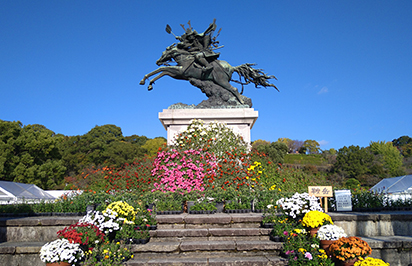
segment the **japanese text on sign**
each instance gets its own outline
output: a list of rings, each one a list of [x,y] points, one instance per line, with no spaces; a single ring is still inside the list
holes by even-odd
[[[332,186],[310,186],[308,187],[309,193],[309,195],[319,197],[332,197],[333,195],[333,193]]]

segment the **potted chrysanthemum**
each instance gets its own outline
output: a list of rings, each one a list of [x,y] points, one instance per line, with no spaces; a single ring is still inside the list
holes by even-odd
[[[361,259],[356,262],[355,262],[354,266],[389,266],[390,264],[383,261],[383,260],[375,258],[374,258],[369,257],[365,259]]]
[[[54,241],[49,242],[42,246],[40,253],[40,259],[45,262],[47,266],[68,266],[74,264],[84,257],[84,251],[80,248],[80,244],[76,243],[71,243],[66,239],[58,239]]]
[[[121,222],[134,221],[136,217],[136,215],[138,210],[135,210],[134,207],[125,202],[121,201],[116,201],[108,205],[103,213],[108,213],[112,214],[116,216],[116,220],[121,224],[123,223]]]
[[[70,225],[69,227],[65,227],[64,229],[57,232],[58,236],[62,238],[68,239],[70,243],[78,243],[83,250],[93,249],[97,244],[104,242],[105,234],[94,224],[78,222],[78,223]]]
[[[330,245],[329,249],[331,253],[331,255],[335,258],[336,262],[342,265],[352,265],[358,260],[366,257],[371,254],[372,250],[366,241],[362,240],[361,238],[352,236],[353,237],[343,237],[339,239]]]
[[[275,205],[281,206],[282,211],[287,215],[295,219],[300,218],[305,214],[310,211],[314,211],[315,210],[319,211],[323,211],[321,205],[320,207],[319,199],[314,196],[310,196],[307,192],[300,194],[296,193],[290,198],[282,198],[277,201]]]
[[[317,237],[320,241],[320,245],[322,249],[324,249],[327,255],[331,255],[330,253],[329,246],[340,238],[343,237],[347,237],[347,235],[344,230],[344,229],[336,225],[332,224],[327,224],[329,225],[324,225],[320,227],[317,233]]]
[[[326,225],[329,224],[333,224],[333,222],[330,216],[325,213],[320,211],[314,210],[315,211],[310,211],[305,214],[302,220],[302,225],[306,227],[312,236],[314,236],[317,232],[320,226]]]
[[[79,223],[85,223],[92,224],[99,228],[101,232],[103,232],[106,236],[111,237],[113,237],[116,231],[120,230],[120,221],[117,220],[118,215],[116,212],[112,211],[109,209],[110,210],[106,210],[106,212],[102,213],[98,211],[90,212],[88,213],[79,220]],[[121,222],[123,224],[124,221]]]

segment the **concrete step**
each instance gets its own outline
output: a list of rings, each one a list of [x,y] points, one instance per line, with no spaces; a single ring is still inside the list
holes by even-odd
[[[287,261],[279,256],[268,255],[256,256],[237,256],[233,257],[229,256],[221,256],[221,253],[220,256],[206,255],[194,257],[190,257],[171,255],[166,258],[148,258],[144,259],[140,258],[136,258],[125,263],[125,265],[130,266],[144,266],[148,265],[153,266],[220,266],[264,266],[287,265]]]
[[[152,239],[147,245],[133,245],[132,249],[135,255],[134,259],[124,264],[129,266],[140,265],[235,265],[286,265],[283,259],[279,258],[278,253],[281,249],[283,244],[278,242],[264,241],[191,241],[169,242],[152,242]],[[412,258],[412,236],[378,236],[374,237],[361,237],[372,247],[372,253],[371,257],[380,258],[387,262],[392,266],[401,266],[410,265]],[[0,265],[39,266],[44,266],[39,257],[39,250],[46,242],[4,242],[0,244]]]
[[[214,228],[259,228],[262,220],[262,214],[260,213],[229,214],[225,213],[207,214],[192,214],[182,213],[184,214],[172,215],[157,215],[158,229],[187,229]]]
[[[198,229],[160,229],[150,232],[152,237],[151,241],[156,242],[165,242],[186,240],[193,241],[202,241],[225,240],[269,240],[269,234],[271,231],[271,229],[261,228],[202,228]]]
[[[143,256],[150,254],[163,254],[172,253],[176,254],[185,253],[214,252],[242,253],[255,252],[267,252],[278,255],[282,248],[283,244],[280,242],[275,242],[267,240],[259,241],[243,241],[229,240],[227,241],[186,241],[164,242],[154,242],[150,241],[148,244],[142,245],[134,245],[132,250],[136,255],[143,254]]]

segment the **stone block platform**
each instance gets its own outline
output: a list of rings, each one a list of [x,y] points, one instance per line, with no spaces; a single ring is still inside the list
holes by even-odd
[[[270,229],[261,228],[260,223],[263,215],[257,213],[196,215],[183,213],[179,215],[158,215],[158,229],[151,232],[151,241],[145,245],[134,245],[132,248],[135,256],[133,260],[128,261],[124,264],[128,266],[143,265],[230,265],[286,265],[287,261],[279,256],[283,244],[279,242],[273,242],[269,240]],[[349,235],[356,235],[367,241],[373,250],[372,257],[381,258],[393,266],[412,266],[412,212],[393,212],[361,213],[349,212],[347,213],[329,213],[336,224],[343,227]],[[39,266],[45,266],[40,260],[38,254],[41,247],[45,242],[56,239],[56,232],[62,228],[78,221],[82,217],[51,217],[6,217],[0,218],[0,265]]]
[[[175,135],[187,128],[191,120],[196,119],[203,120],[206,124],[215,121],[222,123],[224,123],[236,133],[242,136],[246,143],[250,143],[251,139],[250,131],[252,128],[258,117],[258,111],[256,111],[252,108],[228,108],[226,109],[165,109],[159,113],[159,119],[164,127],[167,131],[167,144],[172,146]]]

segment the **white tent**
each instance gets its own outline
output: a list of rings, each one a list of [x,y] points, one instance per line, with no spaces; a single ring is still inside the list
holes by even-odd
[[[16,203],[26,201],[54,200],[55,198],[40,188],[35,185],[31,184],[26,184],[7,181],[0,181],[0,203],[4,204],[7,203]]]
[[[404,175],[406,176],[401,176],[397,177],[389,178],[384,179],[371,188],[371,191],[388,194],[412,194],[412,175]]]

